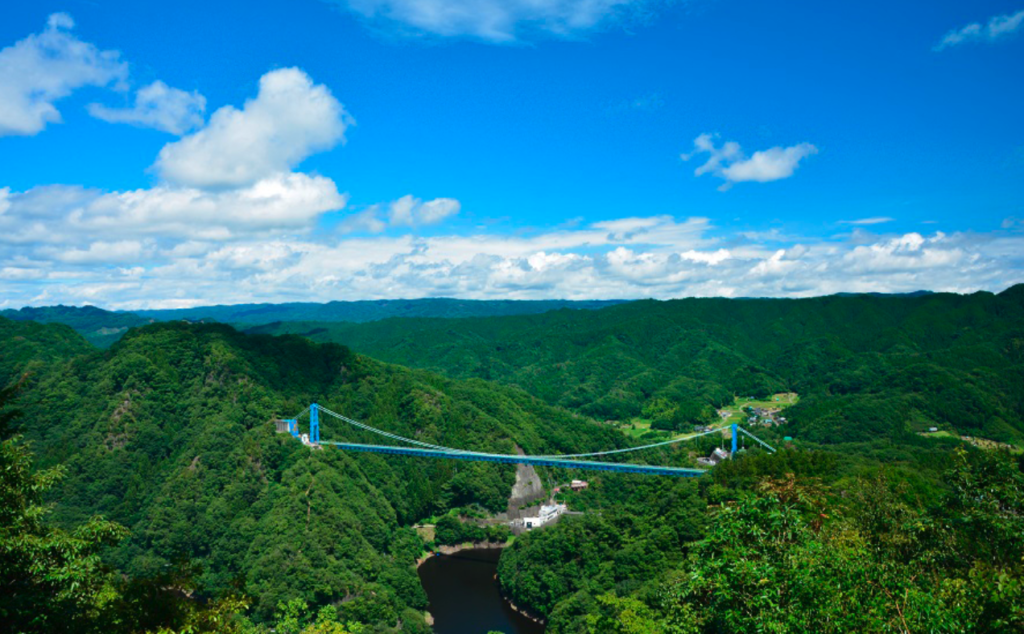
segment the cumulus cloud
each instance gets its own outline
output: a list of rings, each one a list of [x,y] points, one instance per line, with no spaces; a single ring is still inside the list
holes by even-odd
[[[240,109],[227,105],[214,112],[206,126],[190,135],[163,147],[154,166],[157,173],[167,182],[175,185],[210,189],[248,186],[276,174],[289,171],[313,153],[329,150],[344,140],[345,130],[355,122],[326,86],[314,83],[306,73],[295,67],[268,72],[260,80],[258,94]]]
[[[715,143],[715,135],[704,133],[695,138],[693,151],[680,157],[687,162],[696,156],[706,154],[708,159],[693,172],[698,176],[709,173],[726,181],[719,187],[719,191],[727,191],[734,183],[745,182],[768,182],[788,178],[793,175],[801,160],[818,152],[817,148],[812,144],[804,143],[789,147],[776,147],[756,152],[749,157],[744,154],[739,144],[735,142],[726,142],[719,148]]]
[[[133,221],[131,214],[94,216],[95,203],[85,204],[79,226],[55,243],[0,243],[0,284],[14,304],[102,302],[106,307],[127,308],[275,301],[451,296],[482,299],[619,298],[702,296],[769,296],[798,297],[843,292],[904,292],[922,289],[949,291],[999,290],[1024,280],[1024,236],[1009,229],[987,233],[870,233],[865,229],[828,238],[791,238],[788,244],[720,232],[707,218],[677,219],[667,215],[616,219],[513,236],[494,234],[417,236],[409,233],[359,237],[303,231],[282,216],[244,231],[231,224],[232,239],[202,238],[203,232],[215,233],[216,223],[202,225],[198,211],[179,226],[197,225],[191,233],[145,233],[142,228],[168,221],[173,212],[155,222]],[[14,193],[5,216],[19,217],[30,196]],[[306,227],[314,227],[317,219],[312,211],[306,217]],[[0,227],[0,236],[7,236],[16,223]],[[68,192],[52,191],[54,198],[72,199]],[[113,205],[111,194],[90,194]]]
[[[265,234],[269,231],[307,232],[317,217],[326,212],[344,208],[346,196],[339,193],[333,181],[325,177],[290,173],[270,176],[247,187],[220,191],[212,191],[163,185],[148,189],[104,193],[78,187],[56,186],[43,187],[8,198],[9,210],[0,217],[0,243],[69,242],[83,235],[150,236],[170,238],[220,240]]]
[[[972,23],[960,28],[951,31],[932,49],[939,52],[947,48],[968,42],[991,42],[1018,31],[1024,23],[1024,9],[1014,14],[1001,15],[990,18],[986,24]]]
[[[92,116],[111,123],[125,123],[141,127],[148,127],[177,135],[181,135],[203,125],[206,99],[196,91],[191,93],[170,87],[161,81],[156,81],[136,91],[133,107],[128,108],[112,108],[98,103],[90,104],[88,111]]]
[[[34,135],[43,130],[47,124],[61,122],[61,115],[54,104],[77,89],[86,86],[105,86],[125,80],[128,75],[128,68],[117,51],[102,51],[92,44],[81,41],[71,33],[75,23],[67,13],[55,13],[49,17],[45,29],[40,33],[32,35],[0,51],[0,135]]]
[[[393,26],[401,33],[450,37],[469,37],[496,43],[514,42],[524,33],[539,32],[560,37],[574,37],[621,17],[628,11],[647,4],[645,0],[329,0],[366,18]]]
[[[261,78],[259,94],[241,109],[221,108],[201,130],[163,148],[158,164],[167,176],[154,187],[125,191],[109,191],[62,185],[39,186],[20,193],[0,188],[0,267],[6,270],[5,279],[28,283],[35,278],[30,271],[46,271],[45,279],[73,280],[76,288],[99,273],[109,279],[90,285],[81,297],[96,295],[102,288],[112,293],[145,282],[153,266],[190,278],[211,273],[211,267],[238,272],[247,269],[243,258],[214,257],[218,250],[234,244],[254,252],[252,241],[299,240],[311,233],[325,213],[342,211],[348,200],[331,178],[289,171],[304,156],[340,142],[349,116],[325,87],[316,85],[298,68],[269,72]],[[139,92],[137,112],[148,123],[181,129],[202,105],[201,96],[184,94],[157,83]],[[457,201],[446,199],[424,202],[410,196],[395,203],[395,221],[413,225],[435,222],[459,210]],[[120,113],[111,118],[129,121],[136,115]],[[304,250],[285,245],[285,250],[294,254]],[[205,177],[188,171],[206,168]],[[230,174],[232,159],[241,164]]]

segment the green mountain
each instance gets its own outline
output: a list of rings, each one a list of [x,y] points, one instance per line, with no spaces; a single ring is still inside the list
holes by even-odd
[[[787,427],[757,432],[779,446],[783,432],[798,438],[775,455],[750,448],[696,481],[593,473],[587,491],[557,494],[582,514],[520,537],[502,554],[498,572],[503,589],[518,605],[549,619],[549,632],[746,632],[1020,631],[1024,624],[1024,459],[1007,451],[981,451],[951,438],[918,435],[924,425],[1020,443],[1024,405],[1024,286],[998,294],[818,298],[811,300],[689,300],[633,303],[602,309],[483,319],[395,319],[369,324],[274,324],[254,330],[295,330],[309,337],[242,334],[223,324],[160,323],[132,329],[106,352],[93,349],[68,326],[0,320],[0,386],[23,379],[18,422],[41,466],[63,465],[68,475],[52,492],[53,518],[73,535],[98,512],[129,527],[132,535],[104,551],[105,560],[131,579],[154,579],[188,561],[200,567],[189,606],[237,589],[255,599],[250,615],[278,631],[301,631],[275,609],[296,598],[326,609],[327,618],[366,626],[302,631],[426,632],[425,599],[412,565],[425,546],[409,525],[434,514],[503,509],[513,478],[512,467],[310,449],[273,431],[273,418],[297,413],[313,400],[369,424],[427,442],[500,452],[571,453],[628,446],[627,436],[588,417],[651,416],[685,427],[737,393],[755,397],[790,388],[803,395]],[[379,355],[445,371],[450,376],[378,362],[336,343],[314,343],[309,338],[339,339]],[[345,429],[326,418],[323,437],[370,441],[367,432]],[[689,449],[655,451],[649,460],[680,465],[693,458]],[[448,515],[437,526],[454,533],[459,521]],[[721,440],[705,438],[694,445],[704,453]],[[555,472],[550,481],[563,483],[574,474]],[[223,631],[222,621],[192,631]],[[239,631],[264,634],[242,620]]]
[[[669,402],[695,413],[731,402],[734,395],[757,396],[786,391],[797,391],[803,399],[791,412],[794,432],[821,442],[864,440],[880,435],[897,436],[931,427],[1006,441],[1024,441],[1024,284],[995,295],[916,294],[909,296],[836,296],[794,300],[693,299],[633,302],[596,311],[555,311],[539,315],[466,319],[394,319],[365,324],[281,323],[252,328],[253,333],[296,333],[317,341],[335,341],[381,360],[437,371],[456,378],[483,378],[517,386],[549,402],[596,418],[619,419],[649,415]]]
[[[0,311],[0,316],[13,320],[46,323],[61,323],[70,326],[97,347],[106,348],[122,337],[128,329],[160,321],[212,321],[250,326],[282,321],[312,320],[330,322],[366,322],[395,317],[422,317],[455,318],[543,313],[555,309],[593,310],[621,303],[617,300],[587,300],[581,301],[559,300],[520,301],[516,300],[465,300],[442,298],[429,298],[410,300],[390,300],[313,303],[256,304],[224,305],[178,309],[144,310],[131,312],[109,311],[92,306],[70,306],[28,307]]]
[[[69,326],[79,333],[88,341],[95,346],[103,348],[108,347],[120,338],[130,328],[152,323],[153,319],[141,317],[131,313],[113,312],[90,306],[79,307],[59,305],[47,307],[24,307],[19,310],[11,309],[0,311],[0,317],[18,321],[33,321],[41,323],[61,323]]]
[[[397,621],[408,631],[424,630],[425,597],[412,566],[424,543],[408,526],[420,519],[467,503],[503,511],[514,479],[514,467],[308,449],[286,435],[274,434],[273,418],[298,413],[314,401],[375,426],[432,443],[510,453],[518,446],[531,453],[579,452],[626,446],[626,439],[614,430],[545,404],[519,390],[473,381],[458,381],[376,362],[335,344],[317,345],[298,337],[246,336],[225,325],[157,324],[132,330],[108,351],[94,351],[67,326],[0,320],[1,386],[16,380],[26,369],[33,372],[18,399],[21,426],[42,467],[62,463],[68,475],[54,493],[54,518],[60,525],[76,525],[99,513],[130,528],[132,536],[106,555],[122,572],[139,577],[154,576],[183,558],[201,566],[200,587],[209,595],[240,586],[256,600],[255,614],[267,618],[280,601],[300,597],[314,605],[338,604],[342,619],[393,628]],[[327,418],[323,438],[371,441],[368,433],[346,428]]]
[[[259,325],[280,321],[367,322],[396,317],[457,318],[533,314],[559,309],[593,310],[621,303],[621,300],[469,300],[446,298],[423,298],[425,299],[393,300],[336,301],[325,303],[250,304],[208,306],[183,309],[144,310],[134,311],[138,315],[161,321],[177,319],[195,320],[209,318],[225,323]]]

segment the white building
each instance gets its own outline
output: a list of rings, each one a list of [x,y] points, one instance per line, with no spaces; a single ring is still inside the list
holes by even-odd
[[[552,505],[545,505],[541,506],[538,516],[532,517],[524,517],[512,523],[514,528],[516,523],[527,530],[533,529],[555,521],[559,515],[567,511],[567,507],[565,504],[556,504]]]

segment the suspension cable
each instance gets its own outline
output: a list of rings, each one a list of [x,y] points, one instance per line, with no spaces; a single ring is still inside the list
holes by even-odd
[[[575,454],[558,454],[535,456],[539,458],[569,458],[592,457],[632,452],[673,444],[707,435],[723,429],[727,426],[723,426],[699,433],[681,437],[674,439],[637,447],[598,452]]]
[[[662,446],[670,445],[708,435],[722,430],[730,426],[726,425],[710,429],[704,432],[641,446],[607,451],[572,454],[555,454],[541,455],[532,457],[549,459],[594,457],[634,452]],[[454,453],[478,453],[419,441],[381,430],[342,415],[318,404],[318,409],[329,415],[358,428],[395,440],[431,449]],[[774,452],[775,449],[738,425],[739,430],[767,448]],[[306,413],[309,409],[308,407],[295,418],[296,419]],[[513,458],[514,454],[507,454]]]
[[[738,427],[739,431],[748,436],[774,453],[776,452],[776,449],[770,445],[756,437],[756,436],[742,428],[743,427]]]
[[[336,418],[356,427],[384,436],[391,439],[416,445],[427,448],[445,451],[455,453],[466,453],[462,450],[459,450],[447,447],[423,442],[407,438],[378,429],[347,417],[332,411],[322,406],[318,405],[318,409]]]

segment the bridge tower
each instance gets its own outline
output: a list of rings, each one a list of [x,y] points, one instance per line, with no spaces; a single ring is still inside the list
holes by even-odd
[[[732,436],[731,443],[731,452],[733,457],[737,452],[738,430],[738,426],[735,422],[731,426],[731,432]]]
[[[319,444],[320,440],[319,419],[319,411],[318,404],[312,403],[310,409],[310,443],[315,444]]]

